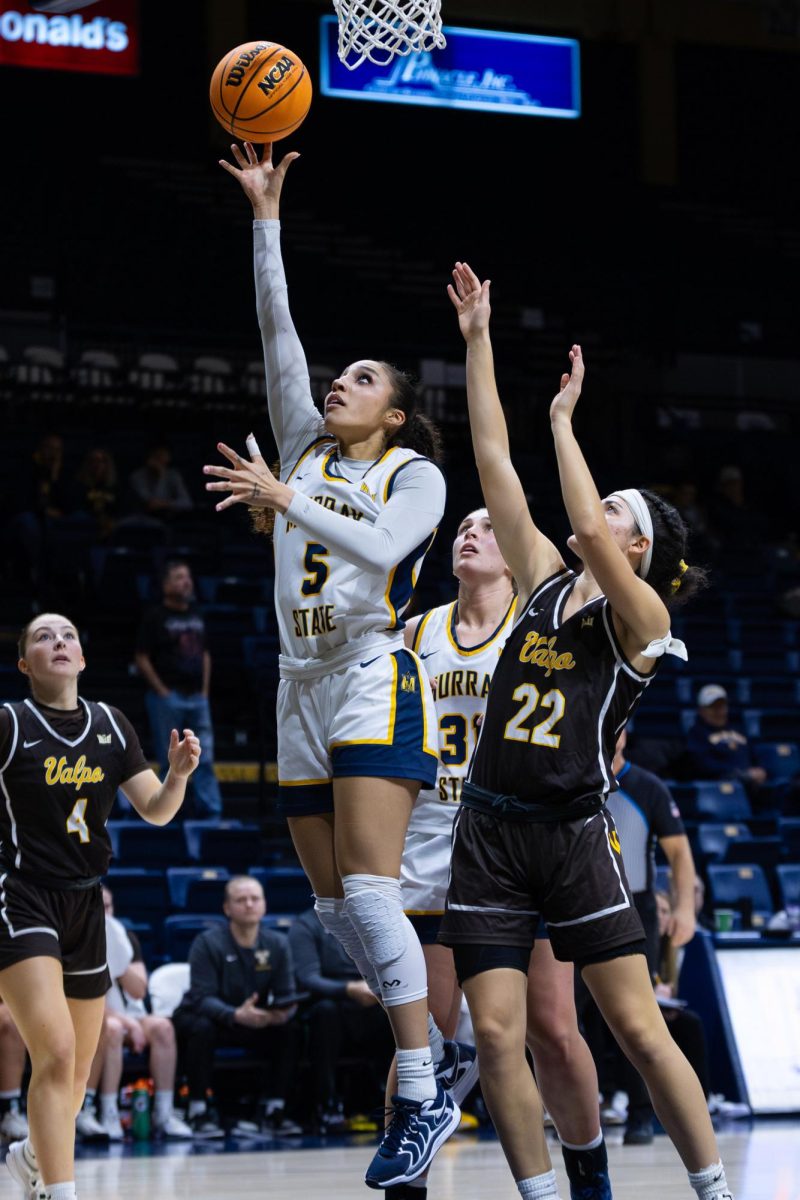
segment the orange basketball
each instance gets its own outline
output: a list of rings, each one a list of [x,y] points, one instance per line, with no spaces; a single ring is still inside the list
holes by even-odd
[[[308,114],[312,96],[312,84],[304,64],[292,51],[281,45],[266,41],[244,43],[225,55],[216,66],[210,82],[210,102],[215,116],[222,126],[237,138],[259,143],[276,141],[294,132]]]

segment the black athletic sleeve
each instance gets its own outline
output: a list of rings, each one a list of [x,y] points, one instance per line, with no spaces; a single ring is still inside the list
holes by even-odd
[[[0,706],[0,767],[4,766],[11,748],[12,736],[12,727],[10,714],[6,708]]]

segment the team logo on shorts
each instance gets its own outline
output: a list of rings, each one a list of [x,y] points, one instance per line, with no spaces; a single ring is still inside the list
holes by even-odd
[[[417,681],[415,675],[409,672],[406,672],[402,674],[400,686],[404,692],[416,692],[416,687]]]
[[[609,842],[613,850],[620,854],[621,854],[621,847],[616,829],[610,831],[609,836]]]

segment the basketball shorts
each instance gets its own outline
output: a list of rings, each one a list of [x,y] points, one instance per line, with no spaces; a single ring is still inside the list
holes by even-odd
[[[104,996],[111,985],[106,956],[105,916],[100,883],[81,890],[54,890],[38,886],[16,874],[10,872],[0,875],[0,971],[26,959],[46,956],[58,959],[62,966],[65,996],[78,999],[92,999]]]
[[[407,833],[401,864],[400,880],[404,910],[416,927],[416,918],[443,915],[449,877],[452,838],[450,834],[419,831]]]
[[[643,939],[643,930],[624,871],[617,832],[611,814],[604,809],[592,816],[559,823],[526,823],[506,820],[462,806],[456,818],[451,867],[451,878],[439,940],[447,945],[471,944],[506,945],[532,948],[541,915],[547,929],[555,957],[561,961],[577,961]]]
[[[424,788],[435,784],[438,763],[437,730],[432,692],[427,675],[412,651],[401,649],[391,653],[369,654],[365,661],[309,680],[280,680],[277,703],[279,804],[286,817],[333,811],[332,778],[360,776],[417,780]]]

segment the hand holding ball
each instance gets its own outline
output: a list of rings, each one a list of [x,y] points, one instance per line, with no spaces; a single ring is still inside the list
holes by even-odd
[[[225,55],[216,66],[210,83],[210,101],[214,115],[227,132],[239,139],[257,143],[274,142],[293,133],[307,116],[312,96],[312,84],[306,68],[298,56],[284,46],[265,41],[244,43]]]

